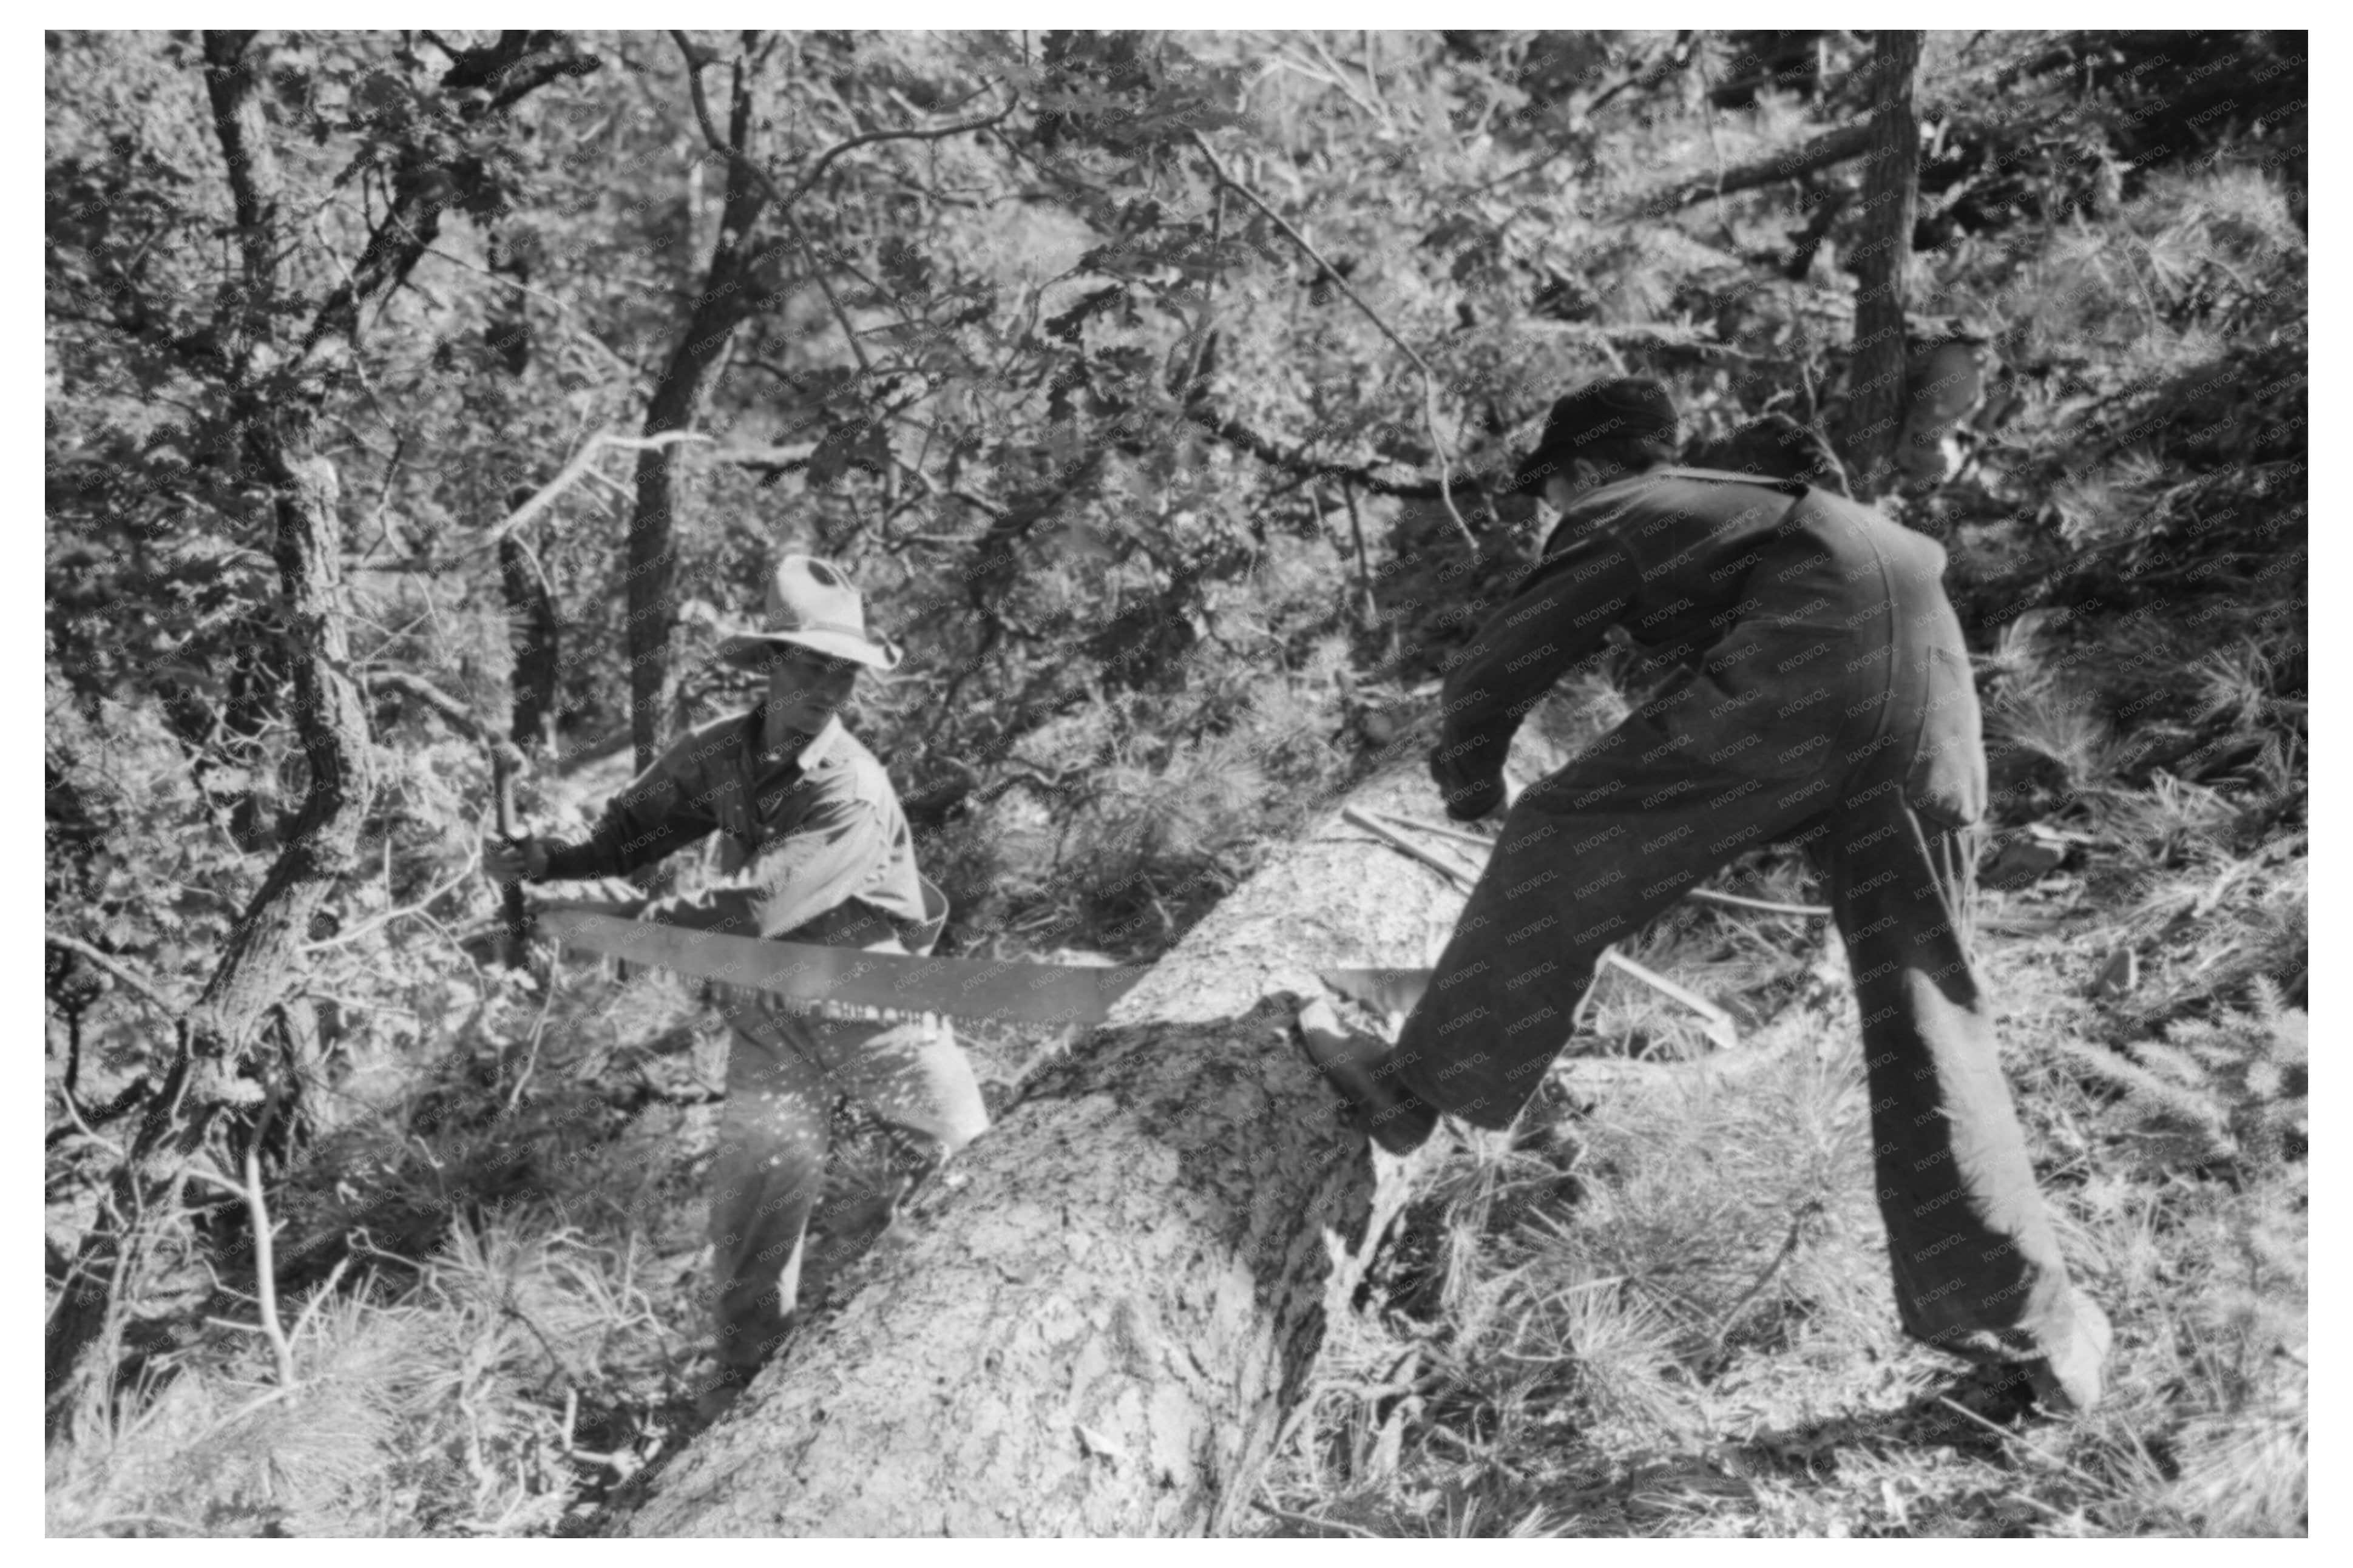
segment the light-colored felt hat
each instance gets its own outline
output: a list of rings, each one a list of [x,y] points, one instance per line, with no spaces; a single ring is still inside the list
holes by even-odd
[[[827,655],[885,671],[896,667],[903,654],[889,638],[869,636],[861,595],[839,567],[812,556],[795,553],[781,558],[768,584],[761,630],[731,636],[722,642],[716,655],[723,662],[736,663],[784,643],[806,647]]]

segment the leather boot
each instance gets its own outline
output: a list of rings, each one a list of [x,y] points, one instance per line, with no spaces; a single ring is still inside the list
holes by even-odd
[[[697,1420],[706,1426],[715,1421],[730,1408],[756,1374],[758,1369],[723,1365],[714,1372],[697,1392],[695,1409]]]
[[[1327,1002],[1313,1002],[1297,1016],[1298,1035],[1306,1055],[1328,1083],[1339,1092],[1351,1109],[1353,1123],[1388,1152],[1407,1155],[1425,1142],[1436,1128],[1438,1114],[1396,1081],[1390,1048],[1376,1038],[1345,1028]]]

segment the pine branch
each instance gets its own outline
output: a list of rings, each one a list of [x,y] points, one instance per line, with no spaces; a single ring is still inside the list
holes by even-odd
[[[2226,1119],[2221,1108],[2208,1097],[2184,1086],[2176,1085],[2116,1053],[2094,1045],[2062,1040],[2055,1047],[2067,1060],[2084,1071],[2137,1100],[2149,1110],[2171,1115],[2212,1139],[2228,1141]]]

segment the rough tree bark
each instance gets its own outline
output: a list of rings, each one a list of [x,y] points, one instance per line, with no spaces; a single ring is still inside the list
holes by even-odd
[[[206,83],[237,213],[243,267],[227,355],[241,464],[269,495],[271,552],[279,570],[294,710],[311,784],[292,833],[236,928],[219,965],[180,1029],[172,1064],[111,1184],[111,1205],[83,1240],[63,1305],[48,1325],[45,1358],[53,1421],[90,1370],[116,1362],[126,1315],[170,1234],[193,1163],[232,1109],[261,1099],[261,1086],[244,1079],[245,1061],[296,967],[298,946],[327,890],[352,867],[370,790],[370,747],[365,712],[351,677],[347,634],[339,601],[341,539],[335,468],[311,449],[309,410],[272,395],[269,384],[243,368],[272,345],[283,194],[248,33],[210,33],[204,39]]]
[[[1290,1039],[1288,994],[1320,995],[1315,970],[1336,963],[1421,964],[1450,929],[1461,898],[1434,873],[1339,821],[1336,810],[1224,901],[955,1165],[962,1183],[922,1205],[908,1244],[872,1261],[864,1285],[793,1346],[660,1479],[625,1528],[630,1535],[1198,1534],[1230,1531],[1243,1516],[1286,1415],[1303,1394],[1331,1314],[1346,1310],[1367,1255],[1401,1202],[1410,1166],[1370,1152]],[[1340,803],[1426,813],[1432,795],[1417,763],[1387,771]]]
[[[512,654],[503,722],[509,739],[529,754],[553,746],[557,698],[559,626],[551,595],[517,529],[501,535],[496,551],[505,612],[504,636]],[[529,370],[533,346],[528,289],[533,242],[528,235],[500,228],[489,237],[489,272],[513,286],[491,294],[487,323],[491,342],[508,375],[520,384]],[[512,516],[533,496],[531,486],[511,488],[504,499],[506,515]]]
[[[1862,207],[1870,236],[1855,256],[1858,283],[1846,458],[1855,497],[1868,502],[1884,489],[1891,478],[1907,413],[1905,312],[1918,174],[1918,129],[1914,105],[1914,81],[1924,36],[1916,31],[1886,30],[1879,34],[1875,47],[1875,96]]]

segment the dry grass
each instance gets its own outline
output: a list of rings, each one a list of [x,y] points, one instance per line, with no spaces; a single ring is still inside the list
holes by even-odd
[[[1558,1129],[1581,1150],[1570,1180],[1501,1145],[1461,1152],[1429,1196],[1435,1321],[1398,1314],[1336,1347],[1311,1412],[1268,1487],[1269,1499],[1292,1516],[1344,1519],[1372,1533],[1454,1534],[1464,1521],[1575,1535],[2296,1534],[2305,1529],[2306,1440],[2304,1194],[2296,1016],[2284,1014],[2260,1048],[2253,1016],[2208,1040],[2210,1057],[2229,1047],[2245,1090],[2222,1125],[2249,1127],[2268,1152],[2200,1176],[2177,1095],[2118,1091],[2116,1073],[2073,1075],[2077,1054],[2039,1033],[2021,1094],[2042,1148],[2069,1152],[2045,1173],[2071,1258],[2116,1321],[2111,1399],[2084,1420],[1995,1427],[1939,1403],[1956,1371],[1897,1333],[1868,1188],[1857,1066],[1850,1051],[1797,1051],[1735,1092],[1665,1091],[1633,1098]],[[1393,1364],[1408,1344],[1419,1350],[1411,1379],[1365,1375]],[[1841,1037],[1852,1022],[1812,1016],[1791,1026]]]
[[[567,1401],[606,1391],[620,1367],[659,1353],[666,1331],[636,1279],[642,1258],[603,1250],[535,1215],[455,1227],[440,1254],[420,1261],[412,1283],[364,1280],[349,1294],[326,1289],[295,1312],[295,1383],[279,1388],[259,1352],[186,1359],[146,1398],[51,1452],[47,1524],[54,1534],[345,1535],[532,1535],[548,1533],[573,1504],[579,1479],[563,1421]]]

